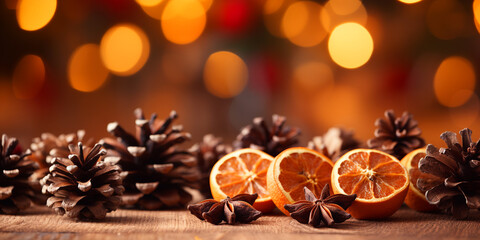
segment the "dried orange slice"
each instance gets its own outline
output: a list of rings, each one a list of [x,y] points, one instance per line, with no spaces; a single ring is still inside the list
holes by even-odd
[[[290,215],[288,211],[284,208],[284,204],[291,204],[300,200],[305,200],[304,187],[309,188],[316,196],[320,196],[324,185],[330,182],[330,177],[333,165],[332,161],[322,154],[310,149],[299,147],[286,149],[276,156],[274,161],[270,166],[267,176],[267,187],[271,197],[276,206],[286,215]]]
[[[212,195],[215,200],[219,201],[226,198],[227,196],[234,197],[235,195],[248,193],[249,194],[257,193],[258,197],[253,206],[256,209],[265,213],[269,212],[275,208],[266,187],[266,177],[268,168],[274,158],[271,156],[261,151],[253,149],[241,149],[230,153],[221,158],[213,167],[210,176],[210,184]]]
[[[436,206],[428,203],[425,197],[425,192],[420,190],[416,186],[417,181],[419,178],[428,179],[433,179],[436,177],[426,173],[422,173],[418,168],[418,164],[421,158],[426,156],[425,148],[421,148],[413,151],[406,155],[401,161],[402,164],[406,169],[409,174],[410,180],[409,188],[408,192],[404,201],[406,205],[413,209],[417,211],[425,212],[429,212],[439,210]]]
[[[347,210],[354,218],[361,219],[379,219],[389,217],[401,207],[407,193],[409,184],[409,177],[406,170],[396,158],[386,153],[377,150],[367,149],[357,149],[344,154],[335,164],[332,171],[332,187],[335,194],[357,194],[356,200]]]

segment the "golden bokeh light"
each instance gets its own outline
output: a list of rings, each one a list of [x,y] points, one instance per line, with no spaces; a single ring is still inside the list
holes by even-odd
[[[13,75],[12,80],[12,84],[14,95],[19,99],[31,99],[37,96],[42,89],[45,81],[45,66],[42,60],[39,56],[35,55],[26,55],[20,60],[15,69]]]
[[[281,9],[282,5],[284,4],[284,0],[266,0],[266,1],[263,8],[263,13],[266,14],[272,14],[276,12]]]
[[[140,6],[151,7],[155,6],[161,3],[164,0],[135,0]]]
[[[282,21],[284,14],[286,10],[291,4],[295,0],[267,0],[264,5],[263,9],[263,13],[264,23],[266,28],[268,32],[274,36],[283,38],[285,37],[282,28]]]
[[[337,26],[343,23],[350,22],[355,22],[363,26],[365,26],[367,22],[368,15],[366,9],[360,1],[348,0],[339,0],[335,1],[330,1],[325,4],[320,15],[322,25],[326,31],[330,32]],[[342,5],[342,2],[351,2],[349,1],[353,2],[347,6]]]
[[[350,69],[357,68],[365,64],[371,57],[374,47],[373,39],[367,29],[357,23],[351,23],[345,23],[336,27],[331,34],[328,43],[328,50],[333,61],[342,67]]]
[[[57,0],[19,0],[17,4],[16,11],[17,21],[21,29],[28,31],[33,31],[38,30],[42,28],[50,22],[53,17],[56,10],[57,4]]]
[[[480,0],[474,0],[472,5],[473,13],[474,13],[475,25],[477,29],[477,30],[480,34]]]
[[[290,5],[285,12],[282,21],[282,29],[285,37],[295,45],[303,47],[310,47],[319,44],[325,37],[327,33],[322,26],[319,15],[322,8],[320,4],[310,1],[299,1]]]
[[[435,95],[439,103],[448,107],[457,107],[462,105],[468,101],[471,97],[475,88],[475,72],[472,63],[468,60],[462,57],[456,56],[445,58],[439,66],[435,74],[434,81],[434,87]]]
[[[417,3],[423,0],[397,0],[400,2],[407,4],[412,4]]]
[[[197,0],[176,0],[174,1],[169,1],[163,12],[161,20],[161,27],[166,39],[173,43],[180,44],[188,44],[198,39],[205,29],[206,21],[206,14],[203,5]]]
[[[211,94],[221,98],[230,98],[235,96],[242,92],[246,85],[248,80],[248,70],[244,61],[234,53],[226,51],[219,51],[210,55],[205,64],[204,71],[204,82],[207,89]]]
[[[354,13],[362,4],[360,0],[330,0],[329,2],[332,9],[336,14],[341,15],[346,15]]]
[[[149,57],[150,49],[150,45],[147,37],[143,31],[135,25],[129,24],[119,24],[110,28],[103,36],[100,45],[100,52],[101,58],[105,66],[113,73],[120,76],[128,76],[134,74],[143,67]]]
[[[79,91],[86,92],[91,92],[96,90],[101,87],[108,78],[109,72],[107,68],[103,64],[100,55],[100,50],[98,45],[94,44],[84,44],[76,49],[70,58],[68,65],[68,76],[70,84],[73,88]]]

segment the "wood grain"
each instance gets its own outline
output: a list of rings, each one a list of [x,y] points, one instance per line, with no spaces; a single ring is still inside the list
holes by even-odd
[[[299,223],[289,217],[280,214],[264,216],[253,223],[233,226],[227,225],[213,225],[199,220],[188,212],[183,210],[173,211],[157,211],[119,210],[108,215],[104,221],[98,222],[83,222],[52,214],[50,209],[43,207],[35,207],[19,215],[0,215],[0,239],[100,239],[104,240],[128,238],[155,239],[246,239],[250,240],[259,239],[263,240],[276,239],[313,239],[323,236],[330,240],[339,239],[382,239],[386,240],[411,238],[440,239],[450,238],[461,239],[478,239],[480,235],[480,213],[475,210],[467,220],[458,221],[453,219],[449,216],[438,214],[419,213],[404,207],[388,219],[379,221],[368,221],[351,219],[343,223],[330,228],[320,228],[316,229]]]

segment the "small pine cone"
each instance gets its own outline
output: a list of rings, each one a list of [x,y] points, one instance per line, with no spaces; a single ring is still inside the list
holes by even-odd
[[[480,209],[480,138],[477,142],[473,142],[471,138],[472,132],[470,129],[464,129],[460,131],[461,138],[461,142],[458,142],[456,133],[450,132],[444,132],[440,138],[446,142],[447,148],[442,148],[438,149],[429,143],[426,150],[426,156],[419,161],[419,170],[432,176],[427,178],[418,178],[417,185],[421,191],[425,191],[426,200],[431,204],[435,205],[442,210],[458,219],[465,219],[468,215],[469,209]]]
[[[44,205],[49,194],[48,194],[42,180],[49,172],[49,168],[53,163],[53,158],[67,158],[70,153],[69,148],[70,144],[76,145],[80,142],[82,142],[84,146],[93,147],[94,142],[93,138],[85,140],[85,130],[78,130],[77,133],[63,134],[59,135],[58,137],[50,133],[43,133],[40,137],[34,138],[30,146],[32,154],[29,158],[37,162],[40,167],[32,175],[29,180],[36,193],[36,195],[42,205]]]
[[[184,207],[192,200],[192,196],[186,191],[184,187],[198,188],[199,172],[196,166],[197,162],[195,157],[187,151],[180,151],[175,147],[191,138],[190,134],[182,131],[182,126],[171,126],[173,121],[177,118],[177,113],[173,110],[165,121],[157,121],[157,114],[152,114],[150,120],[146,120],[141,109],[136,109],[134,113],[136,117],[136,135],[134,136],[127,132],[116,122],[108,124],[107,130],[117,139],[106,138],[102,140],[104,146],[108,151],[106,155],[122,167],[124,180],[125,192],[122,198],[124,206],[153,210],[158,209]]]
[[[117,209],[121,202],[121,196],[124,190],[120,173],[120,167],[112,163],[102,159],[106,152],[99,143],[92,148],[84,147],[80,141],[77,146],[73,145],[69,146],[71,154],[66,158],[54,158],[53,164],[50,168],[50,173],[46,178],[47,191],[53,195],[47,199],[47,206],[53,208],[57,214],[83,220],[105,219],[106,214]]]
[[[216,162],[222,157],[232,151],[232,147],[228,145],[222,143],[222,139],[215,136],[211,134],[208,134],[203,137],[203,141],[192,146],[189,150],[197,160],[197,166],[200,172],[201,176],[199,189],[205,198],[212,198],[211,193],[209,182],[209,178],[211,170]]]
[[[405,111],[402,116],[397,119],[392,109],[385,112],[386,120],[381,118],[376,120],[375,125],[377,128],[375,131],[375,138],[368,140],[367,144],[371,148],[377,149],[392,155],[401,160],[405,155],[414,150],[425,146],[425,141],[420,137],[421,131],[416,120],[413,119],[412,115]]]
[[[28,181],[28,179],[38,166],[35,162],[25,157],[31,154],[29,150],[25,153],[21,153],[17,138],[9,138],[5,133],[2,137],[0,147],[0,213],[5,214],[14,214],[31,206],[33,200],[35,199],[34,192]]]
[[[264,119],[260,117],[254,118],[252,126],[251,124],[243,128],[237,138],[233,143],[233,146],[235,150],[243,148],[254,148],[265,152],[274,157],[284,150],[298,143],[298,137],[300,134],[299,128],[286,126],[285,127],[286,117],[274,114],[272,117],[273,126],[269,129]]]
[[[334,162],[347,151],[358,148],[360,144],[353,136],[354,135],[352,131],[348,131],[344,129],[335,127],[329,129],[326,133],[321,136],[317,136],[312,139],[308,144],[308,148],[315,150],[323,154],[329,158]]]

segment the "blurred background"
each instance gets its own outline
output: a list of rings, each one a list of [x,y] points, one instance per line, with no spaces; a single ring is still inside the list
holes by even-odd
[[[404,111],[410,111],[418,121],[427,143],[441,144],[440,133],[448,130],[457,132],[466,127],[472,128],[475,140],[480,137],[480,106],[478,81],[480,57],[480,0],[394,0],[372,1],[349,0],[309,1],[281,0],[0,0],[0,132],[17,137],[25,145],[43,132],[58,134],[85,129],[88,135],[98,139],[109,135],[105,128],[109,122],[117,121],[130,132],[134,130],[133,110],[140,106],[147,115],[157,111],[160,118],[166,118],[171,110],[176,110],[180,116],[176,122],[192,133],[193,139],[186,147],[201,139],[204,134],[212,133],[231,143],[243,126],[251,123],[253,117],[262,116],[269,119],[274,112],[288,117],[287,124],[302,128],[301,145],[305,145],[313,136],[323,134],[329,127],[340,126],[354,130],[358,139],[365,141],[373,136],[375,119],[381,117],[386,109],[394,109],[398,116]]]

